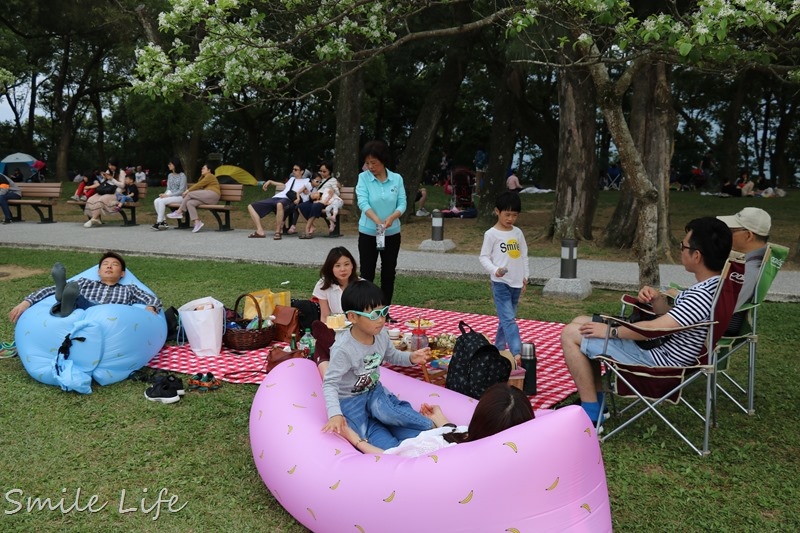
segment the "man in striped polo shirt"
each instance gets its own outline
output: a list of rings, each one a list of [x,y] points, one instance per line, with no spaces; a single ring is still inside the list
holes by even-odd
[[[708,331],[708,327],[699,327],[673,334],[662,345],[649,349],[641,347],[636,343],[647,339],[629,329],[612,327],[602,322],[594,322],[590,316],[579,316],[564,328],[561,339],[565,361],[577,387],[582,406],[594,423],[600,416],[601,395],[600,363],[593,359],[600,355],[606,355],[623,364],[650,366],[683,366],[693,364],[700,353]],[[721,271],[731,251],[732,241],[731,231],[725,223],[713,217],[693,219],[685,228],[686,234],[680,244],[681,261],[685,269],[695,276],[696,283],[678,294],[672,307],[658,289],[646,286],[639,291],[638,300],[651,304],[658,317],[648,323],[655,329],[672,328],[710,321],[712,301],[719,282]],[[611,337],[604,351],[607,334]]]

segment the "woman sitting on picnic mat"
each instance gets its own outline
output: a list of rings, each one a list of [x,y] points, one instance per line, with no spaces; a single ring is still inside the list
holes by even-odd
[[[349,284],[360,279],[357,273],[357,261],[346,247],[334,247],[330,251],[320,271],[321,278],[316,284],[312,293],[319,303],[320,311],[320,320],[312,322],[312,333],[317,341],[314,357],[320,373],[323,378],[329,364],[330,354],[329,350],[335,339],[334,333],[326,324],[327,318],[332,314],[344,314],[341,302],[342,294]]]
[[[197,205],[210,204],[214,204],[219,201],[221,194],[220,184],[213,172],[216,169],[212,163],[207,163],[202,167],[200,180],[182,193],[183,199],[178,209],[167,215],[168,218],[177,219],[183,218],[185,212],[188,210],[193,226],[192,232],[196,233],[205,225],[199,218],[197,210]]]
[[[121,192],[124,185],[125,171],[119,167],[118,160],[113,157],[108,160],[108,170],[102,173],[100,185],[95,190],[95,194],[88,198],[85,205],[85,214],[90,218],[83,226],[90,229],[93,226],[102,224],[101,218],[102,214],[118,214],[116,193]]]
[[[394,448],[383,450],[371,444],[347,425],[340,434],[358,450],[363,453],[390,454],[408,457],[418,457],[460,443],[475,441],[495,434],[535,418],[530,402],[522,391],[505,383],[498,383],[488,388],[479,401],[468,426],[457,426],[449,422],[438,405],[421,404],[420,413],[434,423],[435,428],[422,432],[416,437],[404,440]]]

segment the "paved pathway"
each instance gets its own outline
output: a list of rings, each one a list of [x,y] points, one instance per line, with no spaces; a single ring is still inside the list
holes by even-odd
[[[149,225],[122,227],[115,221],[103,226],[86,229],[80,223],[66,222],[43,224],[26,222],[0,226],[0,238],[6,245],[25,247],[78,249],[92,251],[116,250],[128,254],[154,255],[196,260],[211,259],[278,264],[319,266],[323,263],[329,249],[334,245],[344,246],[357,254],[357,236],[353,234],[334,239],[318,237],[310,241],[286,236],[280,241],[269,239],[247,239],[250,230],[214,231],[211,222],[198,234],[176,229],[154,232]],[[485,278],[484,273],[475,254],[460,254],[454,253],[440,253],[402,250],[398,260],[398,271],[403,273],[475,278]],[[638,289],[638,267],[634,263],[588,260],[581,260],[579,251],[578,277],[589,280],[594,288],[609,288],[617,290],[633,291]],[[768,297],[770,301],[800,302],[800,271],[781,271],[774,283]],[[542,286],[549,278],[560,277],[560,259],[549,257],[530,257],[530,264],[532,283]],[[681,265],[661,265],[661,279],[688,286],[694,281]]]

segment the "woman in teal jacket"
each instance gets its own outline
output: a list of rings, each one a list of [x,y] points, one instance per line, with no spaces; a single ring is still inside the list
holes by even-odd
[[[362,157],[366,170],[359,174],[358,182],[355,190],[360,211],[358,248],[362,279],[374,281],[378,257],[381,257],[381,278],[380,285],[384,295],[386,305],[391,304],[394,288],[397,260],[401,242],[401,229],[400,218],[407,208],[407,200],[402,176],[385,168],[390,160],[390,150],[384,141],[374,140],[367,143],[362,150]],[[378,236],[383,230],[383,240]],[[388,322],[395,321],[387,317]]]

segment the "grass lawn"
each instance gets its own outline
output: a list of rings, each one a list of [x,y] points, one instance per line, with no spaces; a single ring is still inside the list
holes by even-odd
[[[203,394],[190,393],[175,405],[154,404],[143,399],[144,384],[128,381],[96,389],[90,396],[70,393],[32,381],[17,358],[0,361],[2,430],[0,434],[0,482],[3,531],[303,531],[265,489],[254,467],[248,439],[248,416],[256,386],[225,384],[219,391]],[[722,401],[719,410],[719,427],[712,431],[712,456],[700,459],[653,417],[647,417],[602,446],[616,531],[800,531],[800,477],[798,411],[800,361],[793,353],[800,340],[797,322],[798,304],[767,303],[763,306],[759,348],[757,414],[749,418]],[[318,275],[316,269],[271,267],[260,265],[186,261],[140,256],[129,260],[129,269],[156,291],[168,306],[211,294],[231,306],[239,292],[277,285],[289,276],[293,287],[312,287]],[[0,273],[25,266],[26,276],[3,279],[0,307],[7,311],[33,290],[49,283],[49,267],[58,259],[74,274],[96,263],[97,254],[0,248]],[[396,301],[401,304],[490,314],[494,311],[487,282],[400,277],[396,289]],[[520,317],[566,322],[576,314],[617,309],[618,293],[596,290],[588,301],[545,300],[539,287],[532,287],[521,303]],[[48,497],[69,509],[79,488],[81,511],[61,512],[26,508],[27,497]],[[0,340],[11,340],[14,326],[5,320],[0,321]],[[158,493],[172,502],[172,513],[164,502],[156,520]],[[84,508],[95,494],[94,512]],[[433,494],[431,512],[436,512]]]

